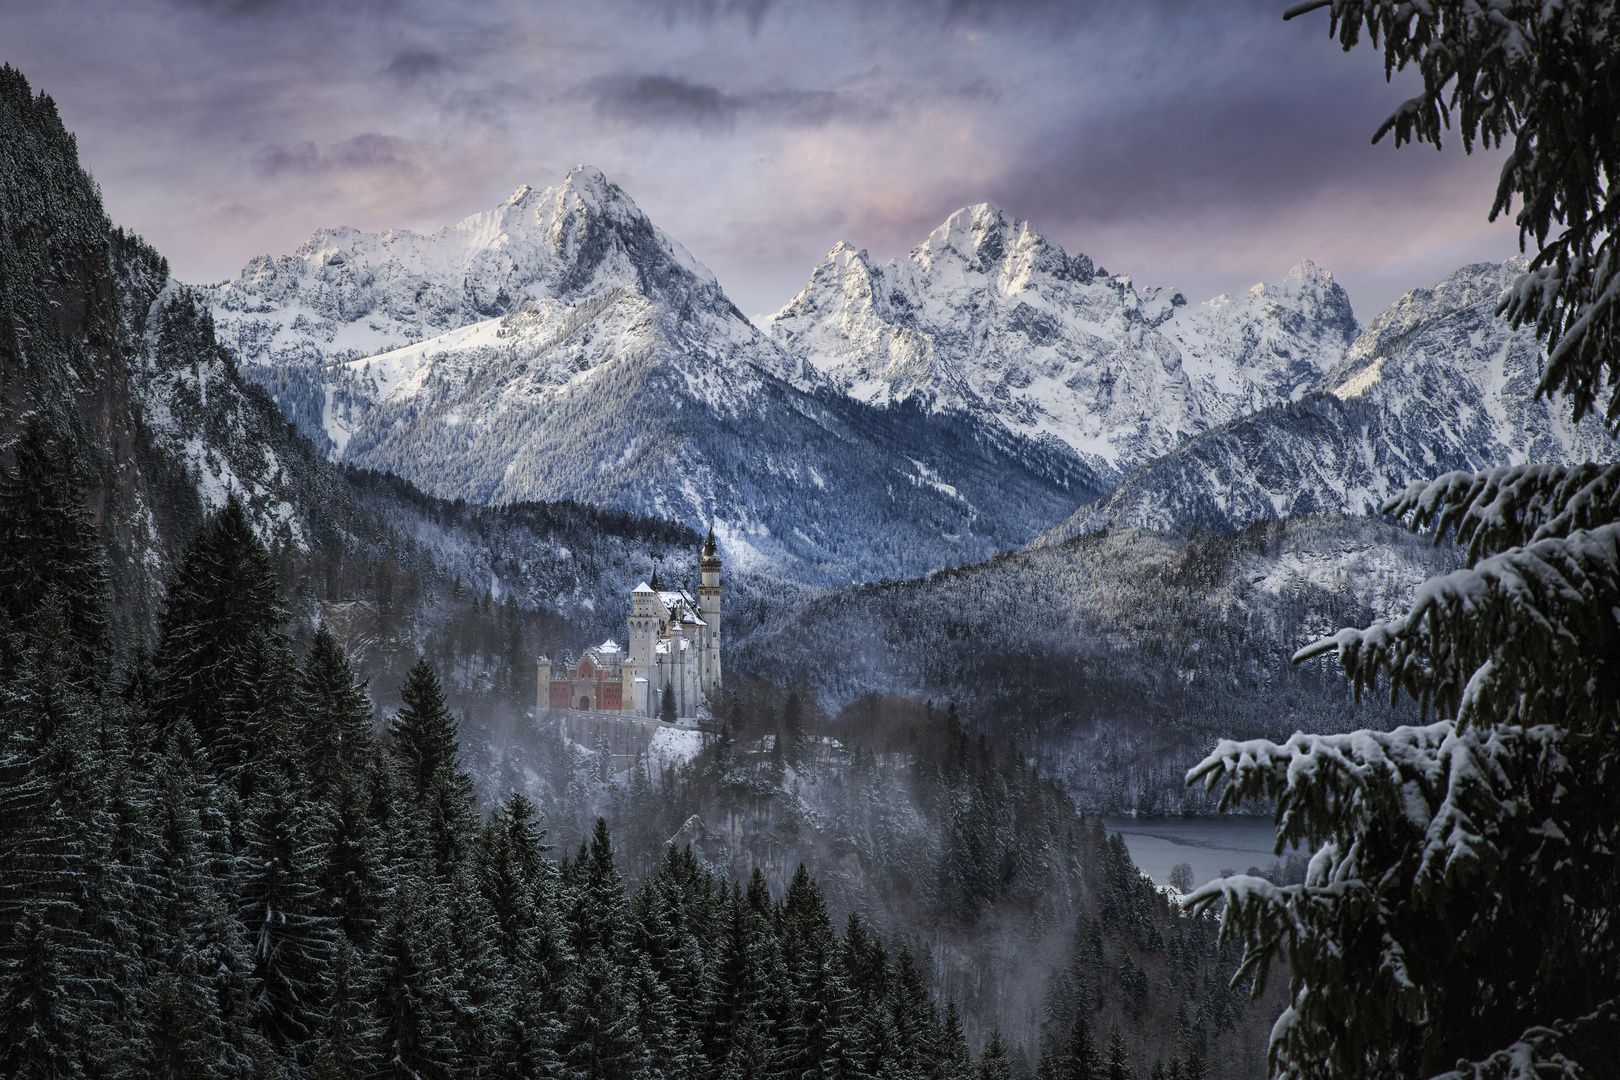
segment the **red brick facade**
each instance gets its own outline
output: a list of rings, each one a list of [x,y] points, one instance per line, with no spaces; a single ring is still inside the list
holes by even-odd
[[[550,709],[557,710],[586,708],[596,710],[619,711],[622,707],[623,686],[609,669],[597,666],[588,653],[572,667],[550,683]]]

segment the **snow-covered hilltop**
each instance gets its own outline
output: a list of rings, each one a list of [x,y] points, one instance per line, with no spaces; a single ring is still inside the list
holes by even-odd
[[[913,401],[931,409],[963,413],[1015,433],[1065,443],[1105,473],[1120,475],[1178,446],[1182,441],[1247,411],[1295,398],[1343,358],[1358,329],[1346,295],[1329,274],[1304,261],[1279,285],[1259,285],[1240,297],[1223,296],[1196,307],[1169,289],[1139,289],[1125,276],[1109,276],[1084,255],[1069,256],[1029,223],[982,204],[957,211],[904,259],[876,266],[866,252],[841,243],[815,268],[805,289],[772,318],[771,333],[786,351],[828,376],[842,391],[869,403]]]
[[[483,503],[570,498],[715,526],[733,566],[764,566],[816,580],[917,573],[1024,542],[1106,487],[1072,452],[1000,434],[985,439],[973,425],[912,409],[880,410],[835,393],[821,374],[786,353],[742,316],[709,273],[596,170],[581,167],[555,189],[521,189],[498,208],[431,235],[324,230],[291,257],[255,260],[238,280],[206,291],[222,338],[294,421],[336,460],[402,475],[433,494]]]
[[[1303,399],[1245,415],[1199,437],[1131,475],[1106,501],[1083,508],[1044,538],[1051,543],[1110,524],[1172,531],[1198,527],[1219,532],[1263,519],[1310,513],[1368,513],[1413,482],[1454,470],[1523,463],[1615,460],[1620,448],[1592,415],[1573,425],[1566,401],[1533,398],[1545,354],[1531,327],[1516,329],[1494,312],[1498,301],[1524,267],[1519,260],[1465,266],[1432,287],[1412,290],[1376,318],[1344,357]]]

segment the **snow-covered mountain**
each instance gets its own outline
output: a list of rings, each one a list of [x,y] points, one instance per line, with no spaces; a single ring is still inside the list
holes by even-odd
[[[1247,412],[1296,398],[1343,358],[1358,329],[1347,296],[1327,272],[1303,261],[1278,285],[1260,284],[1241,296],[1222,296],[1195,306],[1170,289],[1138,288],[1126,276],[1111,276],[1083,255],[1070,256],[1031,225],[984,204],[957,211],[906,257],[877,266],[865,251],[840,242],[815,269],[805,289],[772,318],[771,335],[787,351],[858,399],[878,403],[913,400],[932,410],[961,413],[1010,432],[1067,445],[1106,475],[1119,476],[1175,448],[1184,440]]]
[[[626,194],[595,170],[581,167],[555,189],[521,189],[498,208],[431,235],[324,230],[289,258],[254,260],[239,279],[207,290],[220,338],[237,354],[245,374],[266,385],[286,413],[336,460],[399,474],[433,494],[483,503],[569,498],[701,523],[713,522],[727,556],[743,567],[773,565],[807,580],[914,574],[1023,543],[1106,488],[1071,450],[912,407],[878,408],[837,393],[818,371],[785,352],[740,314],[708,270],[653,225]]]
[[[1456,469],[1478,469],[1502,464],[1616,460],[1620,447],[1595,416],[1572,424],[1567,401],[1533,398],[1546,355],[1531,328],[1516,329],[1495,313],[1496,304],[1524,266],[1518,259],[1463,267],[1432,287],[1412,290],[1378,316],[1331,371],[1302,399],[1239,418],[1198,437],[1133,474],[1105,501],[1083,508],[1042,540],[1052,543],[1109,525],[1171,530],[1235,528],[1257,520],[1315,512],[1368,513],[1410,483]]]
[[[529,299],[544,301],[630,284],[651,295],[696,294],[721,310],[729,306],[712,274],[644,216],[629,198],[597,169],[580,165],[557,187],[540,190],[524,185],[500,205],[427,236],[403,229],[374,234],[349,228],[321,229],[293,254],[276,259],[264,254],[250,262],[237,279],[209,289],[220,337],[242,362],[265,364],[297,358],[350,359],[397,348],[512,311]]]

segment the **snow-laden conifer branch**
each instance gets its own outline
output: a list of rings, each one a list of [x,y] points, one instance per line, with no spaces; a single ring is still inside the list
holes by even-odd
[[[1419,588],[1407,614],[1361,629],[1347,628],[1298,650],[1296,663],[1335,650],[1357,693],[1375,687],[1381,672],[1390,679],[1392,701],[1403,687],[1426,711],[1430,705],[1465,726],[1482,718],[1492,722],[1531,724],[1556,721],[1573,730],[1594,730],[1620,721],[1620,523],[1541,540],[1486,558],[1473,567],[1431,579]],[[1548,672],[1569,673],[1567,678],[1546,678]]]
[[[1383,1075],[1358,1058],[1368,1046],[1342,1037],[1346,1027],[1395,1035],[1386,1045],[1458,1016],[1457,992],[1476,956],[1489,955],[1503,926],[1523,917],[1527,881],[1577,907],[1563,876],[1587,872],[1571,838],[1577,811],[1568,791],[1580,783],[1556,728],[1500,726],[1461,729],[1450,721],[1421,726],[1324,736],[1297,734],[1281,745],[1266,740],[1224,741],[1187,778],[1213,787],[1224,780],[1223,805],[1264,797],[1277,802],[1278,850],[1295,841],[1316,848],[1304,884],[1286,886],[1243,875],[1213,881],[1188,898],[1197,910],[1223,902],[1222,941],[1242,939],[1247,949],[1236,979],[1253,977],[1258,991],[1275,951],[1285,948],[1290,966],[1291,1004],[1274,1026],[1270,1054],[1273,1077],[1312,1076],[1326,1062],[1329,1075]],[[1492,988],[1463,985],[1487,1012]],[[1443,937],[1453,946],[1437,953],[1432,942]],[[1561,867],[1550,882],[1540,876]]]
[[[1536,1026],[1529,1029],[1513,1044],[1479,1061],[1460,1063],[1456,1069],[1439,1075],[1433,1080],[1581,1080],[1593,1074],[1582,1067],[1582,1062],[1603,1054],[1612,1054],[1612,1048],[1620,1044],[1620,999],[1610,999],[1589,1014],[1572,1021],[1562,1021],[1550,1026]]]
[[[1454,529],[1457,541],[1466,546],[1468,565],[1473,566],[1486,552],[1503,550],[1620,521],[1620,464],[1584,464],[1570,466],[1542,464],[1498,467],[1477,472],[1455,471],[1432,481],[1418,481],[1380,507],[1382,513],[1401,517],[1411,512],[1413,527],[1432,526],[1437,544]]]
[[[1620,201],[1613,197],[1620,179],[1620,81],[1613,78],[1615,41],[1620,39],[1620,7],[1612,0],[1330,0],[1330,31],[1348,52],[1364,32],[1384,53],[1386,76],[1413,66],[1422,74],[1423,92],[1400,105],[1375,133],[1374,143],[1392,132],[1396,143],[1425,142],[1438,146],[1454,124],[1467,149],[1511,143],[1490,214],[1509,212],[1517,195],[1521,246],[1533,242],[1539,251],[1500,308],[1516,325],[1533,324],[1549,346],[1549,360],[1537,394],[1567,394],[1577,420],[1590,409],[1604,411],[1611,426],[1620,423],[1620,265],[1615,253]],[[1284,14],[1292,18],[1318,5],[1298,4]]]

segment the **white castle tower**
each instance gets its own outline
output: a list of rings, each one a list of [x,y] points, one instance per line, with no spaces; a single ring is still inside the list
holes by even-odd
[[[679,718],[696,717],[700,704],[717,696],[722,683],[721,664],[721,562],[711,527],[700,553],[701,584],[696,598],[681,589],[664,589],[655,572],[652,583],[642,582],[631,592],[631,611],[627,621],[628,641],[623,663],[634,668],[639,688],[623,695],[624,708],[646,716],[658,716],[665,686],[671,686]]]
[[[702,637],[700,660],[701,686],[705,696],[715,696],[721,684],[721,656],[720,651],[721,629],[721,565],[711,524],[701,552],[700,570],[702,583],[699,588],[700,614],[703,623],[707,624],[707,631]]]

